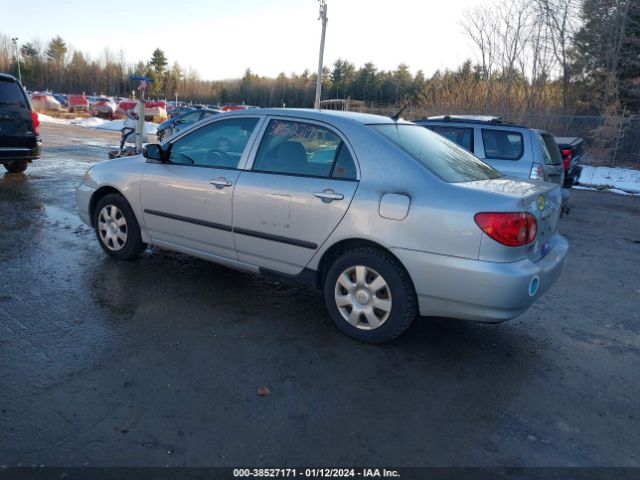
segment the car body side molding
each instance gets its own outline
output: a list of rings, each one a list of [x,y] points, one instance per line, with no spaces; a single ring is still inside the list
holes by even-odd
[[[183,216],[155,210],[148,209],[144,209],[144,213],[198,225],[220,230],[231,232],[242,235],[250,236],[300,247],[315,250],[319,247],[317,244],[312,242],[275,235],[242,228],[233,228],[229,225],[220,224],[190,217]]]

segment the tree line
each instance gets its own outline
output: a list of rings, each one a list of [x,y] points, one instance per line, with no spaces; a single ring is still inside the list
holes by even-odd
[[[412,74],[408,65],[401,63],[393,70],[379,70],[372,61],[358,67],[344,58],[323,69],[323,99],[337,98],[359,100],[368,105],[409,105],[440,113],[550,112],[559,113],[638,113],[640,109],[640,2],[631,0],[495,0],[466,12],[460,23],[461,31],[473,47],[474,56],[454,70],[438,71],[428,77],[422,70]],[[201,103],[242,103],[260,106],[312,107],[315,95],[316,74],[306,70],[301,73],[282,73],[274,78],[261,76],[247,68],[242,78],[230,80],[203,80],[194,69],[185,69],[177,61],[169,62],[161,48],[155,48],[148,61],[127,64],[123,51],[113,52],[106,47],[98,59],[70,47],[59,35],[44,44],[37,40],[21,44],[18,53],[23,81],[28,89],[129,96],[138,84],[128,78],[133,75],[146,75],[154,80],[150,93],[152,97],[184,100]],[[0,34],[0,71],[17,73],[17,64],[14,46],[7,35]],[[425,45],[425,55],[429,54],[429,45]]]

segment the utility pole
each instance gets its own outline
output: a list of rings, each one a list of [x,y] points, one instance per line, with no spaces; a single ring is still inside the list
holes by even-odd
[[[320,14],[319,19],[322,20],[322,30],[320,47],[319,58],[318,73],[317,77],[316,94],[314,108],[316,109],[320,109],[321,90],[322,84],[323,62],[323,58],[325,38],[327,19],[327,7],[326,0],[319,0],[320,6]]]
[[[22,86],[21,74],[20,65],[20,60],[18,48],[18,37],[14,37],[11,39],[15,49],[15,54],[17,63],[18,71],[19,82]]]

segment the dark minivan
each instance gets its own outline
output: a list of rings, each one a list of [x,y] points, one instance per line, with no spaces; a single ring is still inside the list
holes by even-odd
[[[40,158],[41,141],[39,135],[39,123],[38,115],[33,109],[27,94],[16,78],[10,75],[0,73],[0,162],[4,165],[5,169],[11,173],[23,172],[32,160]]]

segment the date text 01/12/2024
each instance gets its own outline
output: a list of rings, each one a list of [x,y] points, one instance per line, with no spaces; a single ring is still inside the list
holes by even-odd
[[[242,468],[233,470],[234,478],[268,477],[275,478],[293,477],[314,478],[353,478],[357,477],[368,478],[400,478],[400,474],[395,470],[375,468],[363,468],[359,469],[349,468],[306,468],[302,469],[298,468],[269,468],[255,469]]]

